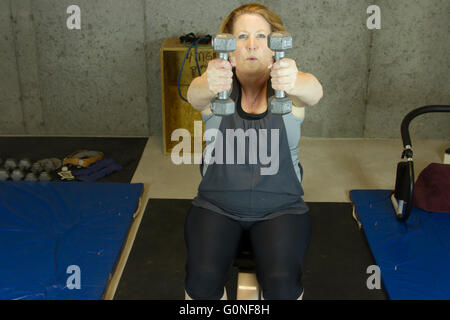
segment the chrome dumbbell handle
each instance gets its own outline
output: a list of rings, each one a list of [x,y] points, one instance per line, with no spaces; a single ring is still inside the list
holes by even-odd
[[[285,52],[283,51],[275,51],[275,60],[276,62],[284,58],[285,56]],[[284,98],[286,96],[284,91],[282,90],[274,90],[275,96],[277,98]]]
[[[223,100],[227,100],[228,98],[228,91],[224,90],[226,91],[219,92],[218,97],[218,99]],[[228,52],[219,52],[219,59],[222,59],[226,61],[228,60]]]

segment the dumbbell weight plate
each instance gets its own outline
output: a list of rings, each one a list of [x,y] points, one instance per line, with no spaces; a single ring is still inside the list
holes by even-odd
[[[36,162],[32,164],[30,171],[38,175],[42,170],[43,172],[43,170],[42,166],[40,162]]]
[[[52,180],[52,179],[49,173],[45,171],[43,171],[39,176],[39,181],[45,181],[47,182]]]
[[[14,169],[12,173],[11,174],[11,179],[14,181],[19,181],[23,179],[24,175],[23,171],[20,169],[16,169],[18,168]]]
[[[31,167],[31,160],[28,158],[24,158],[19,161],[19,165],[18,165],[21,170],[26,171],[30,169]]]
[[[9,159],[6,159],[4,164],[4,168],[8,170],[14,170],[17,166],[17,162],[16,160],[12,158],[7,158]]]
[[[61,167],[62,162],[60,159],[54,158],[50,158],[41,160],[42,162],[42,167],[43,167],[45,171],[49,172],[49,173],[54,171]]]
[[[50,158],[53,163],[53,171],[55,171],[59,169],[60,167],[61,169],[62,164],[62,160],[57,158]]]
[[[38,181],[38,179],[36,175],[32,172],[29,172],[26,176],[24,180],[27,181]]]
[[[8,180],[10,176],[8,170],[1,168],[0,171],[0,181],[6,181]]]

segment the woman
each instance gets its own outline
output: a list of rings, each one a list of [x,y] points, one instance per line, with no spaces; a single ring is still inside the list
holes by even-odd
[[[236,38],[236,50],[230,54],[229,61],[217,59],[210,61],[206,72],[193,80],[188,90],[188,100],[194,108],[201,111],[206,130],[218,129],[224,138],[228,129],[240,129],[245,132],[255,129],[257,142],[245,143],[246,162],[205,162],[202,169],[203,178],[197,196],[193,201],[186,218],[185,235],[187,250],[185,293],[186,299],[227,299],[227,294],[224,287],[235,257],[243,230],[249,231],[257,272],[257,278],[262,290],[262,296],[266,299],[302,299],[303,287],[301,280],[301,265],[309,244],[310,236],[310,223],[307,206],[302,199],[301,168],[297,157],[301,123],[304,116],[304,107],[316,104],[322,96],[322,87],[313,75],[299,71],[294,60],[286,57],[274,63],[274,53],[267,47],[267,37],[273,31],[286,31],[279,17],[264,5],[250,4],[237,8],[226,17],[220,28],[220,33],[232,33]],[[217,116],[211,113],[210,103],[220,91],[229,91],[236,106],[234,114],[225,116]],[[274,90],[283,90],[293,101],[292,112],[284,115],[272,114],[268,107],[268,98],[274,94]],[[264,174],[262,162],[249,161],[249,152],[257,150],[265,142],[268,153],[278,155],[276,173]],[[217,139],[212,139],[207,142],[207,148],[213,146],[216,156],[220,147],[224,160],[234,147],[227,149],[232,142],[227,141],[222,144],[214,144]],[[235,157],[234,151],[230,159]]]

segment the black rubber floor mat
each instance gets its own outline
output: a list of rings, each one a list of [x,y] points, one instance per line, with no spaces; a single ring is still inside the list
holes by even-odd
[[[310,247],[304,263],[303,281],[305,289],[304,300],[313,300],[337,299],[346,300],[370,300],[387,299],[384,290],[369,290],[366,283],[371,274],[366,273],[369,266],[375,264],[363,234],[358,228],[352,217],[352,205],[348,203],[309,203],[313,231]],[[186,251],[184,239],[184,223],[186,215],[192,200],[170,199],[150,199],[145,212],[131,252],[115,295],[115,299],[162,299],[179,300],[184,299],[184,284]],[[237,269],[233,269],[226,287],[229,299],[236,299]]]

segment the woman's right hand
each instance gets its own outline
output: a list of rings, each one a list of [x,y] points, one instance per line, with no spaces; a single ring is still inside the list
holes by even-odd
[[[233,74],[232,69],[232,64],[228,61],[221,59],[214,59],[209,61],[208,66],[206,72],[206,76],[208,85],[208,89],[215,94],[224,91],[228,91],[231,89],[232,83]]]

